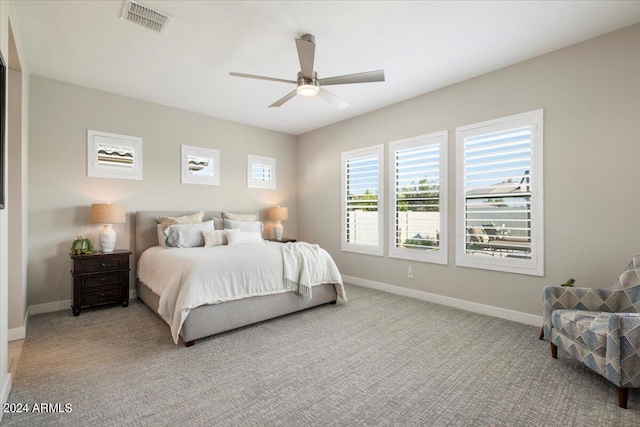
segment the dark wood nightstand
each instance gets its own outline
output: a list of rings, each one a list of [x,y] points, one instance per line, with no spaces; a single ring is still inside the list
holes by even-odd
[[[73,265],[72,275],[73,279],[73,302],[72,309],[74,316],[79,316],[82,307],[107,303],[121,303],[124,307],[128,307],[129,291],[129,259],[131,252],[127,250],[118,250],[108,253],[99,252],[89,255],[72,255]]]
[[[281,240],[272,239],[268,239],[268,241],[282,243],[296,242],[297,240],[298,239],[288,238],[283,237]]]

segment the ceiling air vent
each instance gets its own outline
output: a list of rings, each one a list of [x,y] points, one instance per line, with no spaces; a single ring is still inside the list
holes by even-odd
[[[171,18],[171,16],[151,8],[133,0],[125,0],[123,10],[121,15],[121,19],[133,22],[144,27],[163,34]]]

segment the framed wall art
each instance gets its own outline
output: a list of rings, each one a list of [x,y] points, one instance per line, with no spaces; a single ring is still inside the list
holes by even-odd
[[[87,163],[88,167],[87,176],[92,177],[123,179],[142,180],[142,138],[97,131],[92,130],[88,130],[87,137]]]
[[[272,158],[252,155],[247,155],[247,186],[251,188],[276,189],[276,159]]]
[[[181,183],[186,184],[215,185],[220,185],[220,154],[219,150],[185,145],[181,145]]]

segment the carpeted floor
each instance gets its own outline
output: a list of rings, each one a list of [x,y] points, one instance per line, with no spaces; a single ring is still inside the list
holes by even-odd
[[[559,351],[559,360],[550,358],[548,342],[539,341],[537,328],[355,286],[347,285],[348,304],[327,305],[198,341],[194,347],[174,346],[167,326],[144,305],[133,300],[128,308],[113,306],[83,311],[79,318],[69,311],[31,316],[9,403],[49,403],[72,404],[71,413],[5,413],[2,425],[55,425],[76,426],[149,425],[364,426],[451,425],[510,426],[640,426],[640,390],[630,391],[628,411],[618,408],[616,387]]]

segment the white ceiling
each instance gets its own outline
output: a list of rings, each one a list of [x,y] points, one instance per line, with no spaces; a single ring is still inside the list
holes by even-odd
[[[237,2],[231,1],[141,1],[146,5],[173,16],[165,34],[160,34],[120,19],[123,1],[15,1],[29,71],[33,74],[204,114],[296,135],[405,100],[470,78],[640,22],[640,1],[501,1],[491,2],[411,1],[328,1],[324,2],[284,1]],[[307,99],[296,97],[279,108],[266,108],[296,87],[283,83],[229,77],[230,71],[295,80],[299,67],[294,39],[310,32],[316,37],[316,68],[320,78],[380,69],[385,69],[386,82],[333,86],[329,90],[350,103],[351,107],[338,111],[318,97]]]

